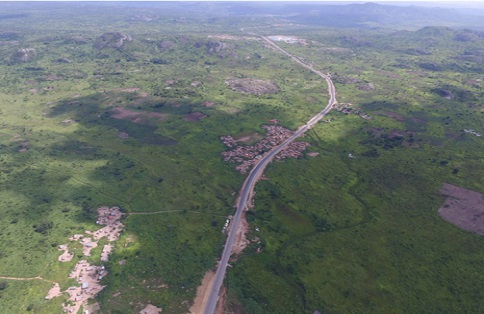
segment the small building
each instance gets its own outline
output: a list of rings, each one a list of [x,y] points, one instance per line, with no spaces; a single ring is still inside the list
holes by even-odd
[[[83,282],[81,286],[81,289],[87,289],[89,287],[89,283],[87,282]]]

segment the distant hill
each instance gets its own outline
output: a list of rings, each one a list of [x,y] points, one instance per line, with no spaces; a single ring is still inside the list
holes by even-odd
[[[484,15],[469,14],[468,11],[448,8],[409,6],[384,5],[370,2],[368,3],[357,3],[345,5],[332,5],[320,3],[278,3],[270,6],[264,4],[241,3],[230,5],[230,13],[240,15],[249,14],[270,14],[282,16],[297,23],[304,24],[339,27],[358,27],[377,28],[382,27],[389,28],[410,28],[414,29],[429,25],[438,26],[446,26],[463,27],[479,29],[484,29]]]

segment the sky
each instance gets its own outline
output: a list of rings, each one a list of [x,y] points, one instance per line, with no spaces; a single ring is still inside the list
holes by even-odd
[[[235,0],[0,0],[0,2],[20,2],[41,1],[45,2],[52,1],[76,1],[80,2],[95,1],[107,1],[111,2],[122,1],[128,1],[132,2],[143,1],[156,1],[160,2],[169,1],[177,1],[196,2],[200,1],[211,2],[221,1],[226,2],[232,2],[236,1],[241,2],[266,2],[270,1],[287,2],[344,2],[348,3],[363,2],[372,2],[379,3],[386,2],[415,3],[419,3],[424,2],[438,4],[442,3],[445,4],[453,4],[476,3],[483,3],[484,5],[484,0],[469,0],[461,1],[457,0],[451,1],[440,1],[418,0],[405,1],[399,0],[356,0],[352,1],[344,0],[300,0],[302,1],[294,0]]]
[[[457,0],[451,1],[440,1],[418,0],[405,1],[399,0],[356,0],[352,1],[344,0],[300,0],[302,1],[294,0],[263,0],[263,2],[274,1],[283,2],[307,2],[338,3],[344,4],[355,3],[362,3],[371,2],[384,4],[403,5],[413,5],[439,7],[480,8],[484,8],[484,0],[467,0],[461,1]],[[156,1],[160,2],[169,1],[181,1],[192,2],[203,1],[214,2],[218,1],[231,2],[237,1],[242,2],[262,2],[261,0],[113,0],[93,0],[96,1],[108,1],[112,2],[119,1],[129,1],[133,2],[142,1]],[[71,1],[86,2],[86,0],[0,0],[0,2],[7,2],[42,1]]]

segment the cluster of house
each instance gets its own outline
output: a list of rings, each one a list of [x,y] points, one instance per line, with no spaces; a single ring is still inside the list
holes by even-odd
[[[77,313],[81,305],[87,304],[88,300],[98,294],[104,287],[100,283],[103,277],[107,275],[104,265],[98,266],[92,266],[87,261],[83,260],[76,264],[74,270],[70,273],[69,278],[77,279],[76,280],[81,286],[72,286],[68,288],[66,292],[70,295],[67,303],[63,307],[64,312],[69,313]]]
[[[222,136],[221,139],[226,146],[232,149],[221,153],[225,162],[237,163],[236,170],[243,174],[249,172],[251,168],[264,153],[269,151],[274,147],[280,144],[291,136],[293,132],[283,127],[274,125],[266,125],[261,126],[268,131],[265,137],[257,143],[253,145],[245,146],[239,145],[235,139],[231,136]],[[276,161],[291,157],[296,158],[300,157],[302,153],[310,144],[305,142],[293,142],[275,156]]]
[[[474,130],[470,129],[464,129],[464,132],[472,134],[478,137],[482,136],[483,135],[479,133]]]
[[[69,295],[68,302],[64,303],[63,307],[63,311],[67,313],[78,313],[79,309],[88,305],[88,300],[92,298],[96,295],[104,288],[100,281],[107,275],[107,271],[103,265],[99,266],[92,265],[85,260],[81,260],[75,266],[69,277],[75,279],[79,284],[79,286],[71,286],[65,292]],[[107,262],[112,249],[112,242],[117,240],[124,226],[120,221],[123,215],[118,207],[102,207],[98,209],[98,218],[96,223],[105,226],[98,230],[93,232],[86,230],[84,234],[76,234],[69,238],[69,240],[77,242],[82,245],[84,256],[91,256],[91,250],[98,246],[98,242],[101,238],[106,237],[109,243],[103,246],[101,253],[101,262]],[[70,253],[68,245],[60,245],[58,249],[65,252],[59,257],[59,261],[66,262],[71,261],[74,255],[71,251]],[[62,294],[59,285],[55,284],[45,299],[51,299]]]
[[[350,103],[336,103],[334,107],[336,110],[341,112],[345,114],[352,114],[350,113],[356,114],[363,118],[368,120],[371,119],[371,116],[362,111],[363,110],[359,107],[355,106],[356,107],[350,107],[353,105]]]

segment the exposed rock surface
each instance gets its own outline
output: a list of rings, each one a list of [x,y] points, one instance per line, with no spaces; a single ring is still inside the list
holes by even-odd
[[[126,42],[130,42],[132,40],[131,36],[125,33],[121,32],[108,32],[106,33],[105,33],[97,39],[95,43],[95,47],[99,49],[110,48],[119,49],[124,46]]]
[[[16,62],[20,62],[25,63],[30,61],[35,57],[36,53],[35,49],[31,48],[22,48],[13,53],[12,57],[12,61]]]
[[[163,40],[158,43],[158,47],[161,51],[165,51],[173,49],[176,47],[176,43],[172,41],[167,40]]]
[[[195,43],[195,47],[198,48],[205,47],[206,53],[210,55],[215,55],[221,58],[225,58],[228,57],[233,58],[237,58],[237,55],[234,50],[234,45],[230,43],[226,43],[221,41],[207,40],[209,41],[200,41]]]
[[[360,90],[367,91],[371,91],[375,89],[375,85],[372,83],[366,83],[368,84],[363,84],[358,86],[357,88]]]

